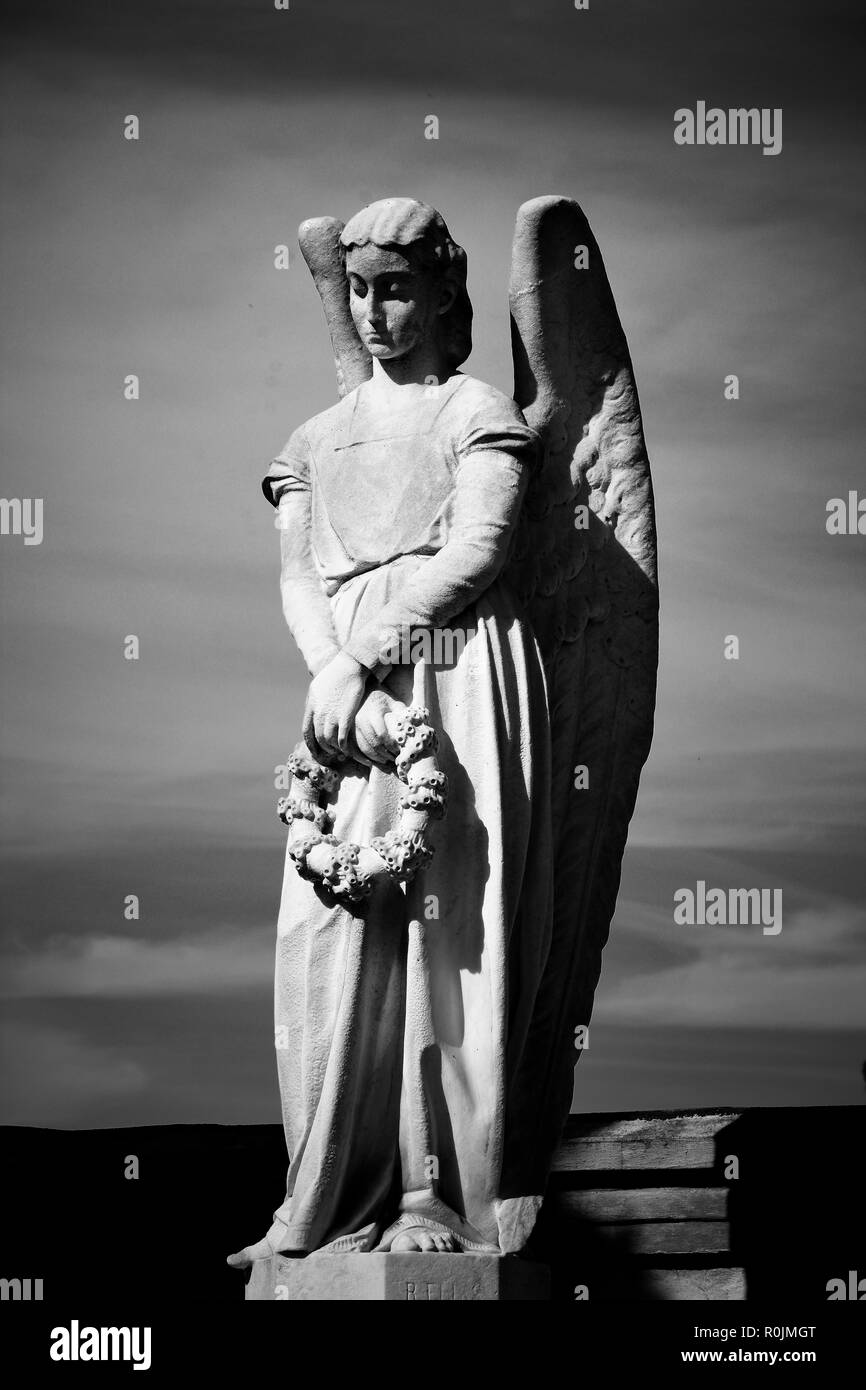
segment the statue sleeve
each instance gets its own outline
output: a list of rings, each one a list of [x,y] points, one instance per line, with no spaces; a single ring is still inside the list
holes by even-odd
[[[340,650],[333,624],[330,604],[315,565],[311,533],[312,527],[309,452],[302,428],[296,430],[283,450],[273,461],[262,485],[266,496],[277,507],[277,520],[281,541],[281,572],[280,587],[285,618],[311,675],[317,674]]]
[[[466,434],[456,450],[458,462],[451,525],[446,543],[419,567],[399,593],[385,604],[377,616],[351,637],[344,649],[370,671],[379,668],[383,651],[397,646],[410,629],[444,626],[478,598],[497,577],[507,558],[536,446],[535,436],[525,425],[514,423],[498,428],[477,428]]]
[[[304,428],[300,426],[293,432],[285,446],[271,462],[267,473],[262,481],[262,489],[267,500],[276,508],[284,494],[293,491],[310,491],[310,463],[309,446]]]

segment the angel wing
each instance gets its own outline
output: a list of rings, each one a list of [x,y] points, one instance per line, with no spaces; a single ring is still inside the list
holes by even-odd
[[[652,737],[658,651],[658,602],[653,494],[637,393],[629,354],[597,243],[577,202],[563,197],[541,197],[520,206],[514,234],[510,296],[516,401],[544,443],[540,465],[529,486],[511,562],[511,579],[529,614],[547,669],[552,735],[555,866],[553,943],[538,1003],[539,1030],[528,1059],[536,1090],[540,1152],[552,1153],[572,1099],[575,1028],[588,1023],[619,886],[622,858],[640,776]]]
[[[299,245],[322,301],[333,350],[339,395],[343,397],[372,375],[372,358],[356,333],[349,306],[349,286],[339,255],[339,238],[345,224],[332,216],[304,220],[298,231]]]

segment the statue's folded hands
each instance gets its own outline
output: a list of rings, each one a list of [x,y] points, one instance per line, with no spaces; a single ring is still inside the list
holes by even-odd
[[[313,756],[348,756],[350,749],[349,742],[355,718],[364,700],[368,671],[344,648],[333,657],[312,680],[309,688],[303,720],[303,737]]]
[[[368,692],[355,718],[354,725],[354,738],[357,750],[368,762],[384,765],[392,762],[399,747],[388,727],[387,715],[396,716],[401,706],[386,690],[374,689]]]

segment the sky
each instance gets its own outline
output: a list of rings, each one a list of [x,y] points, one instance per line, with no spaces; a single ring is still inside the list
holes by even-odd
[[[866,488],[862,460],[862,126],[856,103],[863,63],[854,6],[757,0],[702,4],[596,0],[582,13],[563,0],[413,6],[394,0],[292,0],[287,12],[259,0],[123,0],[28,4],[6,6],[0,91],[2,496],[44,499],[43,544],[0,536],[3,884],[0,1116],[5,1123],[74,1127],[179,1122],[261,1123],[279,1118],[271,1016],[273,948],[285,835],[275,816],[274,772],[299,736],[306,675],[279,611],[277,535],[258,480],[294,428],[337,398],[322,308],[294,240],[298,222],[399,193],[435,204],[468,254],[475,348],[465,370],[510,391],[507,287],[513,220],[521,201],[549,192],[580,200],[600,244],[634,361],[657,498],[662,629],[657,727],[624,862],[622,888],[573,1102],[580,1111],[863,1102],[866,980],[863,536],[826,533],[827,500]],[[783,931],[676,925],[672,895],[695,883],[783,890]],[[782,109],[783,151],[674,144],[674,111],[697,104]],[[140,376],[140,400],[123,399],[126,374]],[[291,245],[290,268],[274,269],[274,246]],[[140,896],[140,920],[124,920],[126,895]],[[139,116],[140,140],[122,138],[126,115]],[[723,658],[728,635],[739,636],[739,660]],[[139,637],[140,659],[123,658],[129,634]],[[728,374],[739,376],[739,400],[723,395]],[[439,140],[424,139],[428,115],[439,117]]]

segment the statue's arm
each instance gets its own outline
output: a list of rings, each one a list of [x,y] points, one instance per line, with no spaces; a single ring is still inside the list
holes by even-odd
[[[499,575],[507,557],[526,485],[527,465],[533,454],[528,437],[496,449],[488,444],[469,449],[461,458],[457,473],[451,525],[447,542],[421,566],[402,588],[358,633],[354,633],[344,649],[369,670],[376,670],[388,645],[397,646],[408,628],[432,628],[443,626],[480,597]]]
[[[330,605],[314,563],[310,538],[311,514],[309,490],[284,492],[279,503],[279,514],[281,545],[281,569],[280,586],[284,616],[311,675],[315,676],[340,650],[332,618]]]
[[[315,676],[340,650],[332,618],[330,604],[315,565],[312,547],[312,516],[309,451],[304,431],[302,426],[295,431],[282,451],[272,462],[262,485],[266,497],[276,508],[281,541],[281,573],[280,586],[284,616],[311,675]]]

